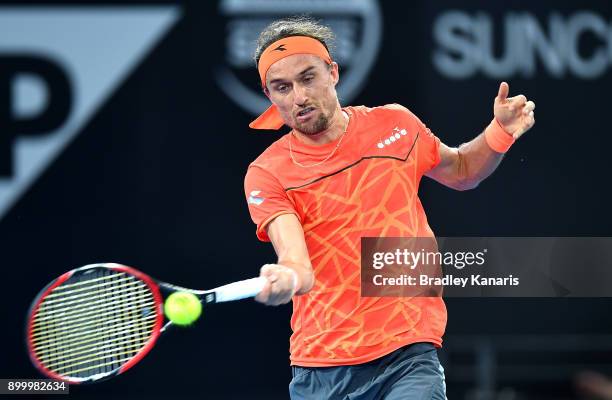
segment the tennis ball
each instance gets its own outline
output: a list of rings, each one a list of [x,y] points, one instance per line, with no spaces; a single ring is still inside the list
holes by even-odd
[[[190,325],[196,321],[200,317],[202,309],[202,305],[198,297],[191,293],[187,292],[174,292],[166,299],[164,307],[164,312],[168,319],[177,325],[184,326]]]

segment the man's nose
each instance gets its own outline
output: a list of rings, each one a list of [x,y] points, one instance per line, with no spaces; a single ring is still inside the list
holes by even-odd
[[[307,103],[308,97],[306,92],[306,88],[300,85],[295,85],[294,88],[294,101],[296,105],[303,105]]]

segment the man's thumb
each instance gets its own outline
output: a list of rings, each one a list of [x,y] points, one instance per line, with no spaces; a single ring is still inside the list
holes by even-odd
[[[499,88],[497,98],[497,100],[502,101],[506,100],[507,97],[509,93],[509,87],[508,83],[504,82],[501,82]]]

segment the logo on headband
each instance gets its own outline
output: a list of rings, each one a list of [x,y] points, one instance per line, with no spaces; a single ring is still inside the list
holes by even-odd
[[[269,24],[275,20],[291,16],[307,13],[330,27],[337,36],[335,51],[331,57],[341,66],[343,73],[337,87],[338,96],[348,103],[357,96],[366,82],[368,75],[376,60],[382,40],[382,14],[377,0],[311,0],[307,2],[300,0],[269,0],[263,1],[241,0],[221,0],[219,4],[219,13],[225,20],[225,54],[215,57],[222,61],[215,69],[215,78],[220,89],[235,103],[254,116],[258,115],[270,106],[270,102],[262,93],[260,80],[252,59],[258,34]],[[289,51],[282,43],[272,51]]]

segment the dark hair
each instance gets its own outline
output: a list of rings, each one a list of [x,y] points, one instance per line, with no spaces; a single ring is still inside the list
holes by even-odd
[[[310,17],[305,15],[300,15],[274,21],[265,28],[259,35],[255,52],[253,57],[257,67],[262,53],[270,44],[286,37],[295,36],[307,36],[318,40],[331,52],[331,45],[335,39],[335,35],[330,28],[322,24]]]

